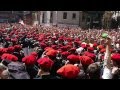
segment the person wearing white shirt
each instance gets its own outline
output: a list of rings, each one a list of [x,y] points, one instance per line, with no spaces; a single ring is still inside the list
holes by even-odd
[[[111,54],[110,50],[111,40],[110,38],[107,38],[107,43],[105,55],[104,60],[103,68],[103,72],[102,79],[114,79],[115,75],[118,75],[119,77],[119,70],[120,72],[119,67],[116,62],[115,64],[115,61],[112,61],[111,58]]]
[[[103,71],[102,79],[112,79],[112,73],[111,60],[111,54],[110,50],[111,40],[110,38],[107,38],[107,42],[105,55],[104,58]]]

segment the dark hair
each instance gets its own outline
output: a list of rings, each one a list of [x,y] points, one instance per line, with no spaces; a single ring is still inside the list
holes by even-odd
[[[113,61],[113,65],[116,66],[118,66],[120,69],[120,62],[118,61]]]
[[[120,49],[117,49],[116,52],[120,54]]]
[[[45,68],[41,66],[40,65],[41,70],[43,70],[45,72],[49,72],[50,70],[50,68]]]
[[[120,70],[119,69],[113,74],[113,78],[111,79],[120,79]]]
[[[100,68],[96,63],[92,63],[94,64],[89,65],[87,69],[87,74],[89,75],[90,79],[99,79],[100,77]]]

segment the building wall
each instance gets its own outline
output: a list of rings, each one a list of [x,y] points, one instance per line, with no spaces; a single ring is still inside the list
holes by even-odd
[[[32,16],[33,15],[29,14],[25,16],[27,17],[24,18],[24,22],[25,24],[32,25]]]
[[[79,11],[58,11],[57,16],[57,23],[60,24],[64,24],[75,25],[79,25]],[[67,19],[63,19],[63,13],[66,12],[67,14]],[[72,16],[74,12],[76,15],[76,19],[72,19]]]
[[[42,12],[41,16],[39,17],[42,17],[42,18],[43,19],[39,18],[39,23],[42,24],[46,24],[48,21],[52,26],[53,24],[57,25],[55,24],[60,25],[64,25],[69,26],[70,25],[75,26],[73,25],[77,26],[76,25],[81,27],[82,28],[89,28],[91,25],[92,24],[88,25],[88,20],[87,22],[88,18],[89,15],[90,19],[89,23],[93,22],[92,21],[92,19],[91,18],[96,16],[92,16],[97,14],[100,15],[98,14],[102,12],[94,11],[92,15],[92,12],[83,11],[49,11],[49,13],[45,13],[48,11],[39,11]],[[67,19],[64,19],[63,17],[63,13],[66,12],[67,14]],[[74,12],[76,14],[76,18],[74,19],[72,18],[73,14]],[[51,12],[53,17],[51,19],[48,17],[51,17],[50,13],[51,15]],[[57,12],[57,14],[55,13]],[[50,19],[50,23],[49,21]],[[101,21],[100,19],[99,21]],[[44,16],[44,19],[43,17]],[[52,19],[54,20],[51,20]]]

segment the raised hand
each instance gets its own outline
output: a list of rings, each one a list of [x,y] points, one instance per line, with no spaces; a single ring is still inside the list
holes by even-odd
[[[110,36],[108,36],[106,40],[106,45],[111,45],[112,40]]]

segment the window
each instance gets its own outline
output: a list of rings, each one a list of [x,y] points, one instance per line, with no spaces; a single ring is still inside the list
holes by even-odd
[[[84,21],[85,20],[85,16],[83,14],[82,16],[82,21]]]
[[[42,19],[42,23],[45,23],[45,19],[44,21],[45,17],[45,13],[43,13]]]
[[[87,18],[87,22],[90,22],[90,18]]]
[[[50,23],[54,22],[53,21],[53,13],[51,11],[50,18]]]
[[[63,15],[63,19],[67,19],[67,12],[64,12]]]
[[[72,19],[76,19],[76,13],[73,13],[72,15]]]

